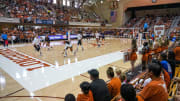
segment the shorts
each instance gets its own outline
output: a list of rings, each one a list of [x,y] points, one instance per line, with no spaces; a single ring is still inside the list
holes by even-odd
[[[34,45],[34,46],[37,52],[38,51],[39,53],[40,49],[40,45]]]
[[[49,46],[50,45],[50,41],[46,41],[46,45]]]
[[[105,36],[103,36],[102,39],[105,39]]]
[[[144,28],[144,32],[147,32],[147,28]]]
[[[65,48],[64,49],[72,48],[72,44],[65,44]]]
[[[80,40],[79,39],[77,44],[79,45],[82,45],[82,41]]]
[[[8,40],[5,40],[5,45],[8,45]]]

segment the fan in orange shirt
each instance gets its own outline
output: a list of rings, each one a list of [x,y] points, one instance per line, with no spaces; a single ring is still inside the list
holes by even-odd
[[[107,74],[107,76],[110,80],[107,85],[107,86],[109,90],[110,96],[111,94],[111,99],[117,95],[120,94],[121,82],[119,78],[118,77],[114,77],[114,73],[113,68],[109,67],[106,72]]]
[[[170,77],[168,73],[164,68],[163,71],[162,71],[164,75],[164,80],[166,84],[167,90],[169,88],[171,80],[170,81]]]
[[[80,85],[81,91],[84,93],[82,94],[78,94],[77,101],[94,101],[92,91],[90,89],[90,84],[87,82],[82,82]]]
[[[132,49],[132,52],[130,54],[130,59],[132,68],[132,72],[134,72],[134,65],[137,59],[137,57],[136,50],[138,49]]]
[[[166,85],[165,83],[160,76],[161,72],[162,72],[162,68],[159,64],[155,63],[152,63],[148,65],[148,74],[152,80],[149,84],[147,84],[139,94],[143,100],[144,99],[146,101],[168,101],[168,95]]]
[[[136,38],[133,38],[131,44],[131,48],[132,50],[130,54],[130,58],[132,70],[132,73],[130,72],[131,75],[134,71],[134,66],[137,59],[137,54],[136,53],[137,49],[137,45],[136,42],[137,44]]]
[[[154,53],[153,49],[152,51],[153,47],[153,40],[151,39],[149,39],[148,44],[149,44],[148,57],[148,62],[151,62],[152,60],[152,56]]]
[[[160,44],[159,40],[161,39],[156,38],[155,42],[154,43],[154,50],[153,50],[156,55],[155,54],[156,59],[157,57],[158,59],[160,54],[159,54],[161,51]]]
[[[176,62],[178,64],[180,64],[180,40],[179,42],[175,49],[174,50]]]
[[[142,50],[142,56],[143,54],[142,59],[142,69],[143,71],[146,70],[146,66],[148,63],[148,55],[149,57],[148,49],[144,48]]]

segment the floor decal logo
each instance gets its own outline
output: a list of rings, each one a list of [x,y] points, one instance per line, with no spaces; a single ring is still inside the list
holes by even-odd
[[[0,49],[0,55],[2,55],[7,58],[14,62],[22,67],[28,68],[27,69],[28,71],[32,71],[43,67],[50,67],[51,65],[38,60],[29,56],[22,54],[19,52],[9,49]]]

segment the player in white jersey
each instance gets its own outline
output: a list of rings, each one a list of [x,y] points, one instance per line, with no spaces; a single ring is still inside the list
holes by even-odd
[[[100,47],[100,41],[99,43],[100,35],[97,30],[95,34],[96,40],[96,44],[97,42],[98,47]]]
[[[38,39],[38,35],[36,35],[34,39],[32,44],[33,44],[36,51],[40,52],[40,57],[42,55],[41,51],[40,42],[41,44],[39,37]]]
[[[70,50],[73,54],[73,48],[71,42],[69,40],[65,40],[64,42],[65,46],[64,51],[63,53],[66,58],[67,54],[67,50],[70,49]],[[75,51],[74,54],[75,56]]]
[[[84,49],[82,43],[82,38],[83,40],[82,34],[83,33],[79,31],[78,33],[79,33],[77,36],[77,40],[78,40],[76,52],[78,51],[78,47],[81,46],[83,52]]]

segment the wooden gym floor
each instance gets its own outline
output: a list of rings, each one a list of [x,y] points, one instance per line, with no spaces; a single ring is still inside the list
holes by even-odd
[[[78,61],[79,61],[98,56],[118,51],[125,50],[129,49],[131,46],[131,40],[127,39],[106,39],[105,44],[101,47],[99,48],[94,44],[96,40],[92,40],[88,42],[85,40],[83,41],[84,51],[82,52],[80,46],[78,52],[75,56],[69,53],[68,57],[64,57],[62,53],[64,46],[65,45],[53,46],[53,48],[48,51],[44,48],[45,49],[42,49],[43,56],[39,56],[39,54],[34,50],[33,46],[29,45],[22,47],[17,47],[15,48],[16,50],[21,52],[52,64],[55,64],[56,61],[60,65],[64,65],[64,63],[67,63],[66,59],[70,59],[70,60],[72,64],[75,60],[76,57]],[[34,96],[45,96],[64,97],[67,93],[71,93],[77,96],[77,94],[81,92],[79,85],[82,81],[90,81],[88,73],[84,73],[81,75],[76,76],[72,79],[68,79],[57,83],[47,87],[34,92]],[[5,96],[9,94],[18,90],[20,90],[16,93],[11,95],[14,96],[27,96],[32,95],[25,88],[24,90],[22,86],[5,72],[1,69],[0,68],[0,73],[5,76],[6,80],[6,87],[2,90],[0,92],[0,97]],[[106,81],[108,80],[106,76],[106,69],[110,66],[112,66],[116,68],[119,68],[124,72],[130,69],[130,63],[128,62],[124,63],[123,60],[117,60],[119,61],[114,61],[114,62],[99,68],[100,76],[100,78],[104,79]],[[13,98],[8,98],[0,99],[0,101],[63,101],[63,99],[42,98],[41,97],[35,98],[22,98],[17,97]],[[140,58],[142,56],[138,55],[138,59],[136,63],[137,66],[140,62]],[[73,45],[74,49],[76,49],[76,45],[77,44]]]

